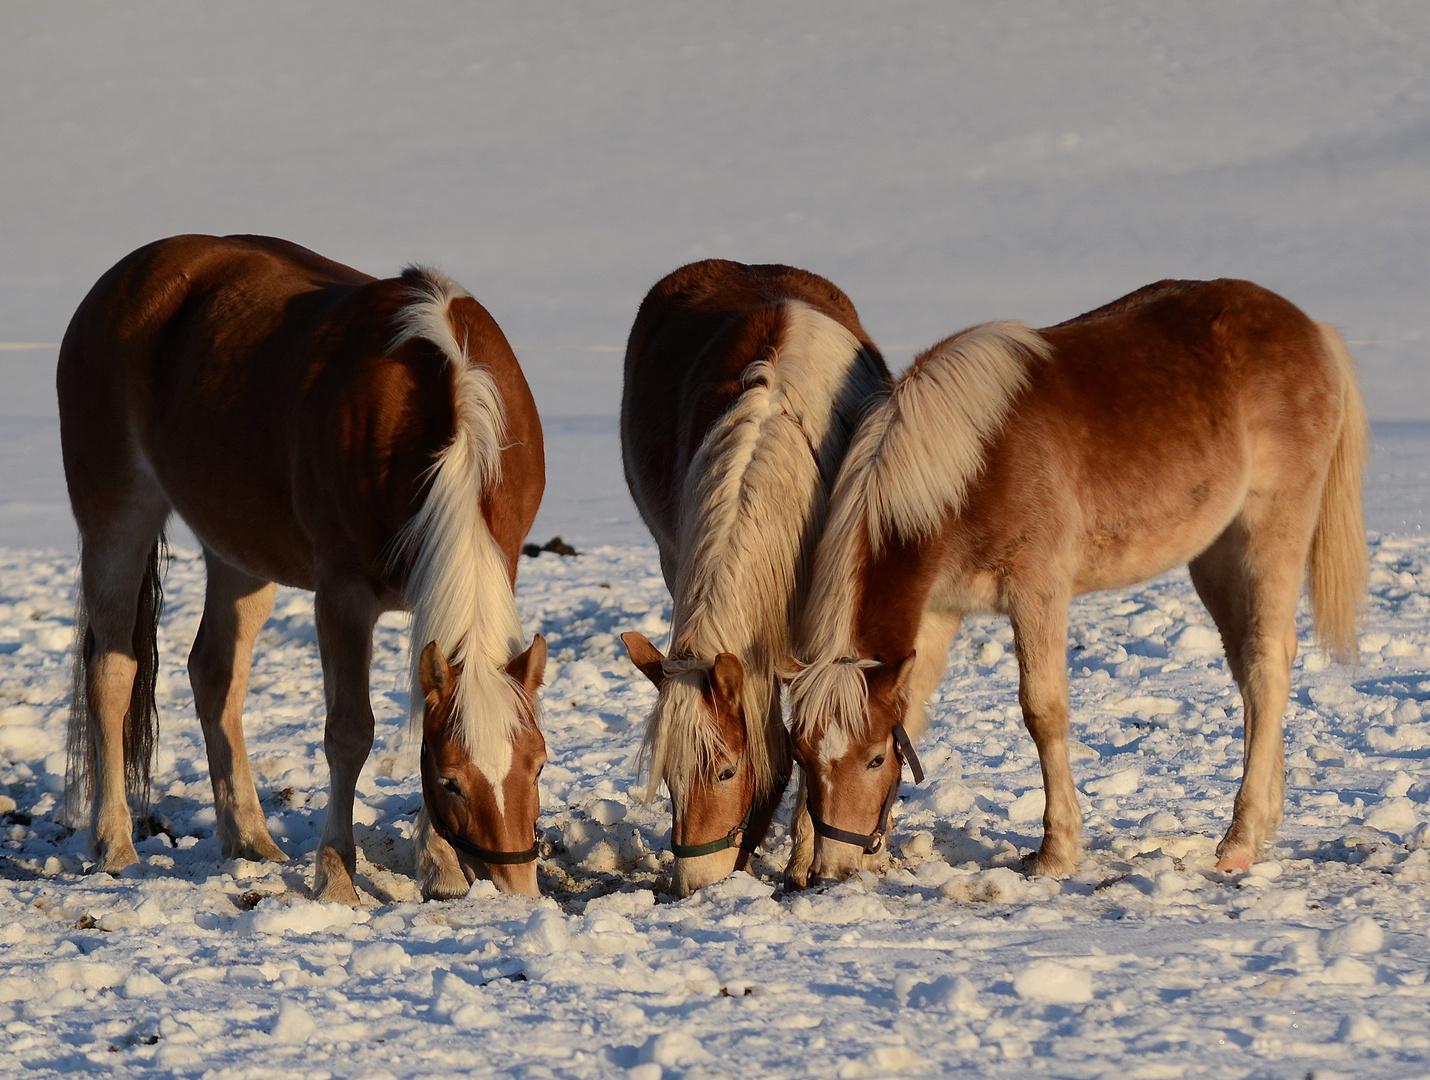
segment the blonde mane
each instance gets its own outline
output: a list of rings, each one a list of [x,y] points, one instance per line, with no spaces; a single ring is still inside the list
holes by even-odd
[[[397,314],[392,350],[418,338],[439,348],[452,379],[454,426],[451,440],[437,455],[429,471],[430,487],[422,506],[401,532],[396,551],[412,559],[405,595],[412,609],[410,725],[420,730],[424,702],[418,676],[418,661],[425,643],[434,640],[459,671],[453,715],[463,718],[459,738],[473,761],[492,784],[501,801],[502,781],[511,765],[510,735],[521,721],[525,707],[519,686],[505,671],[506,663],[523,649],[524,636],[507,574],[505,557],[490,532],[482,512],[483,496],[498,482],[505,429],[504,406],[492,374],[467,354],[466,341],[457,341],[447,309],[454,300],[469,296],[460,286],[432,270],[413,267],[402,275],[411,282],[411,301]]]
[[[950,512],[957,513],[971,484],[982,470],[987,441],[1001,429],[1014,398],[1027,386],[1029,366],[1052,355],[1048,341],[1020,322],[1004,321],[975,326],[949,338],[920,355],[890,393],[869,411],[854,437],[835,484],[826,525],[815,556],[811,604],[805,609],[800,626],[800,654],[805,663],[790,684],[793,724],[798,737],[831,730],[851,738],[860,736],[867,721],[866,664],[857,663],[853,635],[861,597],[857,579],[867,559],[878,556],[889,539],[917,540],[931,535]]]
[[[785,755],[779,704],[778,672],[791,652],[791,629],[806,587],[812,543],[824,518],[826,496],[864,402],[885,385],[880,364],[847,329],[801,302],[784,302],[779,341],[768,357],[750,365],[743,374],[743,393],[707,433],[690,466],[683,491],[670,655],[660,696],[647,726],[643,754],[652,795],[663,780],[673,792],[716,757],[722,740],[702,696],[715,655],[732,652],[744,665],[744,710],[749,730],[747,745],[759,796],[771,790]]]

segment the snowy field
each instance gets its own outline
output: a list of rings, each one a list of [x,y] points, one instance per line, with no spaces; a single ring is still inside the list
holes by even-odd
[[[294,859],[281,866],[219,860],[205,757],[182,662],[201,615],[202,560],[180,548],[169,569],[160,689],[162,734],[151,837],[138,845],[142,862],[117,878],[85,873],[84,836],[59,825],[74,558],[11,548],[0,555],[0,787],[13,802],[0,847],[0,1074],[252,1077],[887,1075],[1214,1077],[1430,1076],[1430,824],[1430,538],[1415,530],[1373,538],[1372,594],[1358,671],[1326,665],[1311,647],[1298,660],[1287,724],[1287,818],[1267,861],[1239,880],[1211,870],[1240,771],[1239,705],[1207,616],[1180,570],[1137,589],[1077,601],[1070,640],[1075,768],[1087,814],[1087,859],[1073,880],[1026,879],[1018,865],[1037,842],[1043,801],[1036,757],[1019,719],[1007,622],[975,618],[956,642],[922,755],[929,779],[906,791],[889,872],[800,895],[778,885],[789,844],[781,829],[755,869],[678,903],[666,893],[668,805],[636,800],[634,758],[653,689],[627,665],[616,634],[632,627],[660,640],[670,608],[648,540],[523,560],[518,599],[527,628],[547,634],[552,652],[543,723],[552,757],[542,779],[542,901],[497,896],[480,883],[464,901],[418,904],[407,841],[421,795],[402,717],[406,715],[403,618],[383,618],[372,681],[378,741],[359,787],[359,879],[366,905],[357,912],[305,899],[326,797],[320,678],[309,595],[285,589],[258,644],[246,726],[269,828]],[[592,421],[556,435],[554,460],[614,449]],[[1399,447],[1430,461],[1430,430]],[[612,489],[600,504],[617,530],[623,501]]]
[[[1264,3],[722,4],[488,2],[0,3],[0,1077],[290,1078],[919,1076],[1430,1080],[1430,9],[1418,0],[1270,0]],[[784,827],[753,870],[678,903],[667,892],[668,804],[636,801],[634,758],[654,690],[625,661],[616,634],[634,628],[661,642],[671,613],[653,548],[623,488],[614,441],[621,344],[644,290],[681,262],[712,255],[808,265],[845,287],[894,366],[961,325],[998,316],[1051,324],[1161,277],[1247,276],[1344,329],[1358,358],[1377,440],[1366,489],[1373,569],[1359,668],[1328,667],[1309,646],[1297,662],[1287,720],[1287,818],[1265,862],[1237,879],[1211,869],[1240,771],[1240,705],[1186,572],[1075,603],[1069,644],[1075,752],[1089,851],[1073,880],[1027,879],[1019,865],[1038,840],[1042,796],[1036,754],[1019,720],[1007,622],[974,618],[956,641],[921,753],[929,779],[906,789],[888,871],[822,890],[783,892]],[[85,872],[85,837],[59,823],[75,561],[53,409],[54,341],[94,278],[139,243],[182,231],[280,234],[377,274],[414,260],[439,264],[486,303],[515,344],[545,418],[550,483],[532,539],[563,535],[585,554],[522,560],[521,617],[549,639],[540,901],[497,896],[480,884],[463,901],[418,904],[407,841],[420,797],[406,715],[404,620],[381,621],[372,683],[378,743],[359,783],[360,911],[306,900],[327,787],[311,597],[284,589],[259,641],[247,714],[248,745],[272,833],[293,859],[281,867],[219,860],[204,751],[183,664],[201,612],[202,566],[179,526],[161,637],[161,753],[142,861],[117,878]]]

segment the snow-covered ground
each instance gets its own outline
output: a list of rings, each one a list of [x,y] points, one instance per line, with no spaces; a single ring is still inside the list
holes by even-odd
[[[635,800],[634,756],[653,690],[630,670],[615,635],[631,627],[657,638],[667,627],[669,605],[649,542],[597,548],[575,559],[524,559],[519,594],[525,624],[548,635],[552,651],[543,723],[553,758],[542,779],[543,901],[496,896],[482,884],[461,902],[418,904],[407,841],[421,794],[403,733],[406,704],[402,618],[382,620],[373,679],[378,741],[359,787],[361,911],[310,903],[304,896],[325,802],[321,694],[310,597],[285,590],[259,640],[248,711],[249,746],[272,833],[295,858],[285,866],[219,861],[203,747],[182,663],[202,605],[202,561],[181,549],[170,566],[161,676],[162,735],[151,838],[138,844],[142,863],[118,877],[84,873],[84,836],[58,824],[74,559],[22,549],[0,552],[0,788],[14,801],[0,846],[0,1073],[11,1075],[359,1076],[880,1075],[897,1072],[1011,1076],[1406,1076],[1430,1073],[1430,824],[1430,538],[1376,537],[1371,599],[1358,671],[1326,666],[1312,647],[1299,659],[1287,725],[1287,815],[1268,861],[1238,880],[1211,870],[1240,769],[1239,707],[1209,622],[1181,571],[1132,590],[1077,601],[1070,644],[1076,770],[1087,811],[1088,857],[1072,881],[1028,880],[1017,867],[1038,837],[1042,798],[1036,755],[1019,722],[1007,623],[975,619],[956,643],[922,754],[928,781],[906,789],[893,868],[831,889],[785,895],[778,885],[787,839],[755,869],[677,904],[664,892],[668,809]]]
[[[367,1077],[813,1076],[1430,1077],[1430,127],[1430,8],[1417,0],[956,4],[423,2],[248,0],[244,5],[0,3],[0,1076]],[[621,343],[647,286],[679,263],[708,255],[809,265],[846,288],[895,366],[959,325],[999,316],[1053,323],[1159,277],[1246,276],[1276,289],[1355,341],[1378,442],[1366,489],[1374,568],[1359,669],[1324,666],[1310,647],[1298,662],[1287,726],[1287,819],[1267,861],[1239,880],[1210,869],[1240,771],[1239,707],[1208,622],[1183,573],[1076,603],[1069,656],[1089,854],[1073,881],[1028,880],[1017,868],[1040,830],[1036,755],[1018,719],[1007,624],[974,619],[955,644],[923,753],[927,783],[906,787],[891,869],[828,890],[786,895],[777,884],[788,841],[744,874],[677,904],[664,891],[668,811],[634,800],[634,754],[653,693],[622,657],[615,634],[634,627],[659,640],[670,614],[653,549],[624,490],[614,443]],[[378,741],[360,785],[363,909],[329,908],[304,899],[326,792],[311,598],[285,590],[259,642],[248,712],[249,748],[272,831],[294,858],[284,866],[219,862],[203,748],[182,664],[199,618],[203,573],[184,529],[168,576],[154,833],[120,879],[84,873],[84,838],[58,823],[75,560],[53,408],[53,343],[94,278],[139,243],[180,231],[281,234],[375,273],[415,260],[440,264],[484,300],[517,347],[546,420],[550,477],[534,540],[561,534],[586,554],[524,560],[518,596],[526,626],[550,638],[541,902],[474,892],[461,902],[417,904],[406,842],[419,799],[405,716],[403,620],[383,619],[373,675]]]

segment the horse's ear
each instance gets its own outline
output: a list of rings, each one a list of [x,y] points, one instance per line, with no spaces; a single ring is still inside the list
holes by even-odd
[[[429,707],[436,709],[449,693],[454,681],[454,672],[435,639],[427,644],[420,655],[418,668],[419,686]]]
[[[521,684],[529,696],[533,696],[543,682],[547,653],[546,641],[542,635],[538,633],[533,636],[530,646],[506,665],[507,673]]]
[[[906,699],[909,693],[917,654],[912,650],[906,657],[896,662],[880,663],[869,671],[867,676],[872,692],[877,688],[886,692],[892,692],[893,696]]]
[[[642,635],[637,632],[626,632],[621,635],[621,639],[633,664],[658,688],[665,678],[662,667],[664,655]]]
[[[722,652],[715,657],[710,673],[710,681],[717,701],[733,714],[738,710],[742,700],[744,677],[743,667],[738,657],[728,652]]]
[[[732,749],[743,749],[749,721],[742,710],[744,677],[743,665],[736,655],[722,652],[716,656],[709,673],[710,686],[715,700],[717,721],[725,732],[725,738]]]
[[[915,649],[909,653],[899,664],[895,680],[895,686],[900,697],[907,698],[909,692],[917,654]]]

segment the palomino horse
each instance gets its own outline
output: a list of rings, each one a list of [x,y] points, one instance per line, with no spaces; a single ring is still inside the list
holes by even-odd
[[[313,591],[327,708],[324,744],[330,771],[330,798],[315,869],[314,896],[355,905],[354,787],[375,734],[368,690],[372,630],[381,611],[413,609],[413,725],[421,724],[424,813],[418,821],[419,862],[428,896],[460,895],[479,871],[504,889],[536,894],[536,775],[546,756],[533,696],[544,671],[545,643],[538,635],[525,651],[512,591],[520,542],[535,514],[544,486],[543,438],[532,398],[510,347],[488,312],[454,283],[428,269],[408,268],[399,279],[376,280],[288,242],[269,238],[180,236],[138,249],[105,274],[82,302],[65,335],[57,368],[63,459],[81,542],[81,594],[68,792],[72,812],[89,799],[91,842],[101,870],[114,872],[136,861],[125,784],[145,807],[156,728],[154,700],[163,527],[171,510],[180,514],[203,544],[208,579],[204,613],[188,664],[208,756],[223,856],[284,860],[266,826],[248,763],[241,720],[255,638],[271,609],[276,581]]]
[[[627,347],[621,423],[623,462],[632,497],[658,544],[663,575],[675,601],[669,659],[637,632],[622,635],[632,661],[660,690],[644,739],[651,796],[663,780],[671,794],[675,889],[682,897],[743,865],[767,831],[790,774],[789,745],[781,714],[779,672],[789,657],[793,622],[807,586],[809,564],[831,484],[863,403],[889,382],[888,372],[847,297],[829,281],[796,268],[709,260],[682,267],[655,285],[640,307]]]
[[[951,639],[966,611],[1008,614],[1014,631],[1023,717],[1039,752],[1046,796],[1043,844],[1033,867],[1037,873],[1069,875],[1080,856],[1081,817],[1068,760],[1066,625],[1071,596],[1137,583],[1183,562],[1218,628],[1245,706],[1244,772],[1232,823],[1218,849],[1220,869],[1245,870],[1258,858],[1281,816],[1283,779],[1282,717],[1297,647],[1294,614],[1307,568],[1314,621],[1322,644],[1340,659],[1352,657],[1367,565],[1359,487],[1367,450],[1366,422],[1351,360],[1338,333],[1250,282],[1208,282],[1161,281],[1070,322],[1036,332],[1017,322],[987,323],[951,337],[922,355],[860,426],[837,480],[800,633],[805,666],[792,680],[793,734],[819,836],[811,865],[816,880],[847,876],[882,839],[908,736],[924,724],[924,701],[941,677]]]

